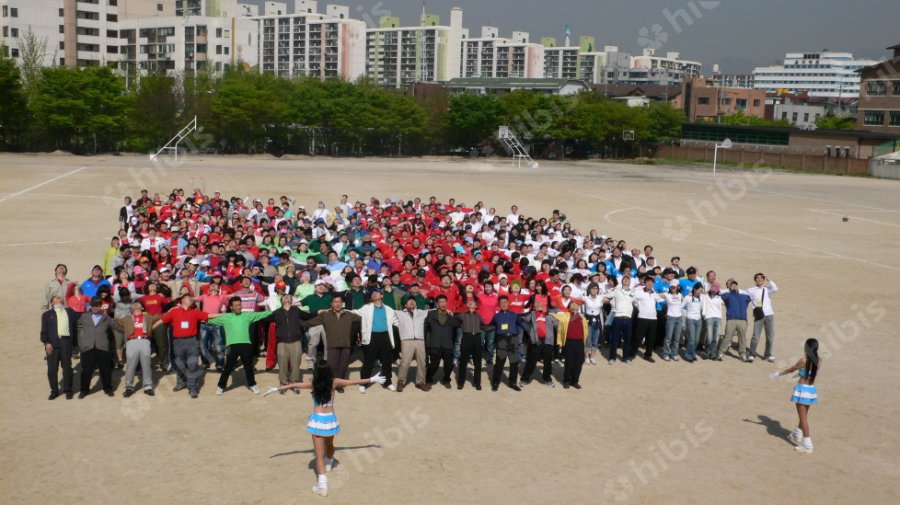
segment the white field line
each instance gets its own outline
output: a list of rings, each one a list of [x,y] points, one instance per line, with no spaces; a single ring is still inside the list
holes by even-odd
[[[87,166],[82,166],[82,167],[58,176],[52,178],[40,183],[27,188],[18,192],[11,194],[0,199],[0,203],[11,199],[58,180],[69,176],[79,172],[88,168]]]

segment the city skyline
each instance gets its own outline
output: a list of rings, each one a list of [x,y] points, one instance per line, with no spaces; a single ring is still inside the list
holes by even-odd
[[[654,47],[658,52],[677,51],[684,58],[703,62],[703,74],[711,74],[714,63],[724,72],[750,73],[754,67],[781,64],[786,52],[836,50],[852,52],[857,58],[885,59],[889,53],[885,48],[897,43],[896,19],[900,19],[900,4],[894,0],[867,0],[864,9],[846,10],[846,3],[835,0],[797,0],[790,2],[775,0],[756,0],[752,2],[737,2],[732,0],[645,0],[638,2],[560,0],[552,4],[537,0],[426,0],[427,13],[439,15],[442,23],[448,22],[451,7],[460,7],[465,10],[464,25],[475,35],[483,25],[497,26],[503,38],[518,30],[529,32],[535,41],[544,36],[555,37],[561,42],[569,25],[575,43],[580,35],[594,36],[598,46],[615,45],[625,52],[639,55],[644,47]],[[416,25],[422,8],[422,0],[380,0],[363,4],[339,0],[319,0],[320,10],[329,2],[349,6],[352,17],[376,24],[381,15],[399,16],[403,25]],[[759,37],[761,22],[770,24],[763,37]],[[290,9],[294,0],[285,0]],[[838,11],[840,16],[829,14]]]

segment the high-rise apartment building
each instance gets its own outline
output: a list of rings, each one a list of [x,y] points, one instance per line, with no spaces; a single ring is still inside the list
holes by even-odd
[[[369,28],[366,32],[366,47],[365,70],[367,76],[371,81],[384,88],[398,88],[417,82],[443,82],[458,77],[460,73],[460,47],[464,33],[462,25],[463,9],[455,8],[451,10],[449,25],[442,25],[439,16],[423,13],[419,26],[401,26],[400,19],[394,16],[381,16],[378,28]]]
[[[58,64],[63,52],[60,47],[62,36],[59,29],[61,22],[59,15],[61,2],[57,0],[0,0],[0,49],[5,57],[12,58],[21,64],[23,55],[26,48],[26,34],[30,32],[36,49],[44,48],[39,58],[42,65],[47,66]]]
[[[363,21],[350,19],[348,6],[328,5],[324,14],[317,12],[317,2],[309,0],[297,0],[294,13],[288,13],[283,4],[275,2],[266,2],[265,13],[257,18],[260,42],[258,59],[260,71],[284,77],[304,76],[325,79],[341,79],[353,81],[365,75],[366,35],[366,25]]]
[[[544,47],[539,44],[530,42],[530,35],[526,32],[515,31],[510,39],[499,37],[499,28],[486,26],[482,30],[480,37],[462,39],[460,72],[462,77],[499,78],[536,78],[543,77],[544,67]]]

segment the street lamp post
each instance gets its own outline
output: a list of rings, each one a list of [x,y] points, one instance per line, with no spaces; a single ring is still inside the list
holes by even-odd
[[[725,149],[731,149],[733,145],[731,139],[727,138],[720,144],[716,143],[714,149],[713,171],[713,175],[716,176],[717,158],[717,152],[720,148]]]

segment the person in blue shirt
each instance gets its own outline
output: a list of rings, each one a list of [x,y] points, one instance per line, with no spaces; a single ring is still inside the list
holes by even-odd
[[[103,277],[103,268],[99,265],[94,265],[91,272],[91,277],[85,280],[80,287],[83,294],[92,298],[97,296],[100,287],[105,285],[111,289],[111,283]]]
[[[702,284],[701,280],[697,278],[697,271],[695,267],[691,266],[686,270],[686,277],[679,279],[679,285],[682,296],[686,297],[691,295],[693,289],[696,284]]]
[[[498,390],[503,368],[508,357],[510,362],[509,379],[509,387],[515,391],[522,391],[518,383],[518,370],[520,358],[520,336],[522,332],[527,330],[526,326],[522,323],[518,315],[509,310],[509,299],[505,295],[498,298],[499,310],[495,315],[490,324],[495,327],[495,346],[497,354],[497,359],[494,365],[491,383],[492,392]]]
[[[718,346],[718,354],[723,356],[731,345],[732,339],[736,333],[738,337],[739,356],[742,361],[749,362],[746,352],[747,348],[746,336],[747,324],[747,308],[751,301],[751,298],[747,292],[739,289],[739,285],[737,281],[733,279],[729,279],[726,283],[728,290],[720,295],[726,307],[726,318],[725,333]]]

